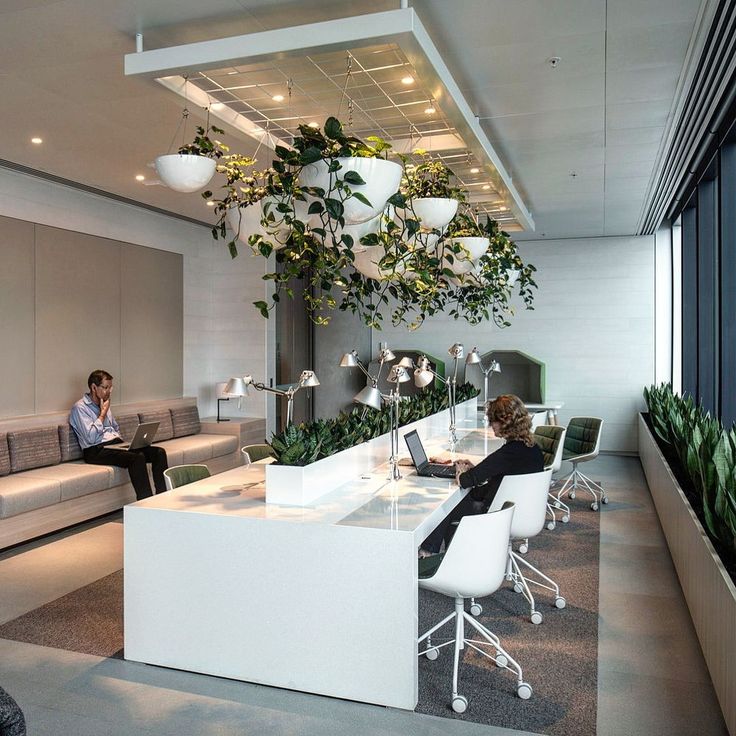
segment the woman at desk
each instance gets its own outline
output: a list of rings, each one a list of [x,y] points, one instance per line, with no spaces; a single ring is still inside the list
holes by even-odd
[[[514,395],[502,395],[487,404],[486,415],[495,435],[506,440],[505,444],[476,465],[466,460],[459,460],[455,462],[457,482],[462,488],[470,488],[468,493],[423,543],[419,551],[420,558],[439,553],[443,540],[447,548],[454,531],[453,523],[466,515],[486,513],[492,502],[504,476],[541,472],[544,468],[543,454],[534,441],[531,430],[531,418],[521,399]]]

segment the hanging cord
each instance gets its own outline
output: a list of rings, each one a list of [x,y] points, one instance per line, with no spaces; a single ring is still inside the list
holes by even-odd
[[[289,78],[287,82],[287,91],[288,95],[287,110],[287,116],[290,122],[292,117],[292,99],[293,83],[293,79]],[[295,136],[292,134],[292,145]]]
[[[352,56],[348,51],[346,59],[346,75],[345,84],[343,88],[341,97],[340,102],[338,107],[337,116],[339,119],[343,103],[347,95],[348,86],[350,82],[352,71]],[[350,105],[352,107],[352,99],[349,99]],[[349,107],[350,111],[353,108]]]
[[[169,146],[168,152],[171,152],[180,130],[181,130],[182,138],[181,148],[185,145],[184,141],[185,139],[187,123],[189,114],[188,105],[188,96],[187,92],[188,76],[184,75],[184,83],[183,87],[185,100],[185,105],[182,111],[182,116]]]

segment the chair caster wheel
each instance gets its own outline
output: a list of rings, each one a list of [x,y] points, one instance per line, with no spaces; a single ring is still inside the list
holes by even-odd
[[[575,499],[576,496],[576,492],[574,491],[570,491],[569,494],[568,493],[570,499]]]
[[[532,693],[532,688],[529,684],[525,683],[521,683],[517,689],[517,695],[522,699],[527,700],[531,697]]]
[[[522,593],[523,589],[523,585],[522,587],[519,583],[515,583],[513,588],[515,593]]]
[[[498,667],[506,667],[508,664],[508,660],[505,655],[500,654],[496,657],[495,662]]]
[[[553,504],[554,507],[558,509],[562,507],[560,501],[555,501]]]
[[[543,619],[543,617],[541,613],[537,611],[534,611],[531,615],[530,619],[533,624],[538,625],[542,623]]]
[[[547,523],[546,528],[551,531],[555,529],[556,525],[554,521],[551,521]]]
[[[467,699],[463,696],[458,695],[458,696],[453,697],[452,703],[452,707],[453,711],[460,714],[463,713],[467,710],[468,703]]]
[[[561,521],[564,523],[568,523],[570,519],[570,518],[568,514],[566,514],[562,516]]]
[[[558,596],[555,600],[554,605],[559,609],[564,609],[566,606],[566,601],[564,597]]]
[[[607,496],[603,496],[602,499],[601,498],[603,504],[608,504],[609,502],[609,500]]]
[[[477,603],[473,603],[470,607],[470,612],[472,616],[476,617],[480,615],[482,613],[483,609],[481,605]]]
[[[519,553],[524,554],[528,553],[528,544],[521,544],[518,549]]]
[[[431,649],[427,650],[425,654],[426,658],[431,661],[437,660],[439,656],[439,651],[436,647]]]
[[[599,509],[598,503],[594,502],[591,505],[591,509],[594,511],[598,511]]]

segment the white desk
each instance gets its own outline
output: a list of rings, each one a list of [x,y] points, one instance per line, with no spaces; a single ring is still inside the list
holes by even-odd
[[[125,507],[125,657],[131,660],[292,689],[413,710],[417,701],[417,546],[465,493],[445,479],[419,479],[411,469],[401,468],[406,477],[396,483],[386,482],[386,469],[349,482],[308,508],[265,504],[264,465],[237,468],[181,488]],[[457,454],[477,458],[500,446],[481,431],[463,433]],[[442,449],[444,437],[426,444],[430,452]]]

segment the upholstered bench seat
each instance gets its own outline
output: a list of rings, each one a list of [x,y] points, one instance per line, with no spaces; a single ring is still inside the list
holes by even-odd
[[[36,477],[30,477],[25,474],[0,478],[0,519],[4,519],[55,504],[61,502],[61,485],[58,480]]]
[[[184,464],[201,463],[205,461],[225,455],[238,450],[238,438],[231,435],[212,435],[200,434],[184,437],[174,438],[158,444],[166,450],[169,467]]]
[[[82,461],[75,461],[26,471],[20,476],[45,481],[55,481],[60,484],[61,500],[66,500],[109,488],[114,486],[112,468],[108,466],[87,465]],[[0,481],[0,494],[4,483]]]

